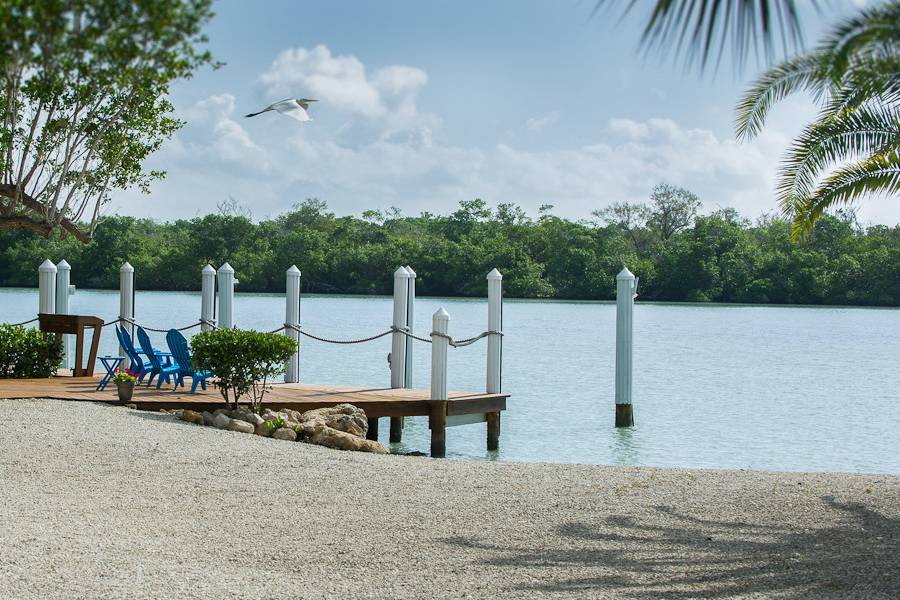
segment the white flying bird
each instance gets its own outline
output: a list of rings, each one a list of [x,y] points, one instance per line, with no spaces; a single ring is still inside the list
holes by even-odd
[[[251,117],[270,111],[276,111],[302,122],[311,121],[312,119],[309,115],[308,111],[310,103],[316,102],[319,100],[304,98],[297,99],[291,98],[286,98],[270,105],[264,109],[258,112],[245,115],[245,119]]]

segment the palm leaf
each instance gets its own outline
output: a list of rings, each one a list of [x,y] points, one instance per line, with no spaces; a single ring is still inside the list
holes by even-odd
[[[882,107],[864,107],[835,114],[824,114],[815,122],[807,127],[795,142],[784,161],[776,189],[779,202],[786,211],[790,211],[800,200],[809,197],[819,173],[835,163],[858,157],[866,157],[900,148],[900,108]]]
[[[657,0],[644,29],[641,44],[646,48],[668,52],[674,49],[677,57],[686,51],[688,63],[698,63],[701,69],[706,67],[710,58],[715,54],[720,59],[729,43],[737,67],[744,65],[751,50],[758,58],[761,53],[767,60],[771,58],[776,47],[780,46],[785,54],[802,46],[802,35],[795,0]],[[612,0],[597,0],[594,11],[606,6],[623,4]],[[629,0],[623,10],[623,14],[631,11],[636,5],[636,0]],[[818,0],[810,0],[817,6]]]
[[[775,103],[798,91],[811,91],[818,96],[826,95],[828,85],[826,80],[828,71],[827,61],[820,53],[809,53],[787,60],[766,72],[755,82],[740,101],[736,110],[736,131],[739,138],[750,139],[760,132],[769,112]]]
[[[900,195],[900,151],[894,149],[885,153],[879,153],[866,159],[844,167],[835,172],[823,182],[808,199],[795,205],[792,209],[792,239],[796,240],[808,234],[812,229],[816,221],[825,211],[833,206],[853,202],[866,195],[896,196]]]

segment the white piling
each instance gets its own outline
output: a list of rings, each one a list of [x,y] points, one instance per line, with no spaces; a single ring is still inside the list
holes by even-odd
[[[416,294],[416,280],[417,274],[408,264],[405,268],[408,274],[406,324],[407,327],[410,332],[414,332],[414,310]],[[404,388],[413,388],[413,352],[414,340],[407,336],[406,339],[406,347],[404,377]]]
[[[127,261],[120,267],[120,304],[119,317],[121,320],[117,326],[127,331],[134,340],[135,329],[133,324],[134,316],[134,268]],[[130,362],[124,349],[120,346],[119,351],[119,355],[125,357],[122,364],[123,368],[129,368]]]
[[[615,423],[616,427],[633,426],[632,393],[633,340],[633,310],[636,285],[636,277],[625,267],[616,277],[617,288],[616,303],[616,352],[615,375],[615,396],[616,410]]]
[[[450,316],[442,306],[433,314],[432,341],[431,382],[431,400],[447,400],[447,364],[449,344],[448,334]]]
[[[57,268],[51,260],[47,259],[39,266],[39,308],[38,312],[41,314],[54,314],[56,305],[56,288]]]
[[[406,336],[398,330],[406,329],[407,315],[407,299],[409,274],[405,268],[401,266],[394,273],[393,302],[393,317],[392,324],[395,330],[392,336],[392,344],[390,368],[391,372],[391,388],[404,388],[406,361]]]
[[[445,457],[446,449],[447,402],[447,364],[449,344],[448,334],[450,316],[442,306],[434,313],[432,325],[431,384],[430,396],[432,401],[431,412],[429,419],[429,427],[431,431],[431,457]]]
[[[286,300],[285,325],[300,327],[301,271],[293,264],[286,272]],[[286,362],[284,379],[285,383],[299,383],[299,345],[296,351]],[[294,340],[295,344],[299,344],[299,332],[294,329],[286,327],[285,334]]]
[[[233,328],[234,324],[233,317],[233,302],[235,281],[234,270],[227,262],[219,267],[217,274],[218,280],[218,304],[219,316],[218,321],[220,329],[228,329]]]
[[[502,354],[502,335],[488,335],[487,342],[486,393],[501,393]],[[488,331],[495,332],[502,332],[502,274],[495,268],[486,276],[488,283]]]
[[[70,285],[71,277],[71,267],[66,260],[62,260],[57,264],[56,287],[56,297],[55,310],[56,314],[70,314],[69,307],[69,297],[74,294],[74,286]],[[62,364],[64,368],[70,368],[71,351],[70,350],[71,334],[63,334],[61,337],[63,348],[63,360]]]
[[[201,276],[201,331],[211,331],[215,322],[215,287],[216,269],[209,264],[202,269]]]

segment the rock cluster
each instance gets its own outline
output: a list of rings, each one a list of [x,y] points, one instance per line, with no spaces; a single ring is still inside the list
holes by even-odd
[[[275,411],[266,408],[260,415],[243,407],[232,410],[221,408],[211,412],[199,412],[187,409],[170,411],[183,421],[230,431],[253,434],[280,440],[305,442],[338,449],[388,454],[387,448],[377,442],[365,438],[368,428],[367,418],[363,410],[350,404],[340,404],[333,407],[315,409],[301,413],[290,409]]]

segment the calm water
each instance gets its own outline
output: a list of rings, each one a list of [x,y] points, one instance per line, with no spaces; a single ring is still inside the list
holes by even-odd
[[[635,310],[635,360],[634,405],[636,428],[617,431],[612,425],[615,324],[615,305],[603,303],[507,301],[504,308],[503,389],[512,395],[503,418],[500,452],[486,453],[484,424],[455,427],[447,431],[448,456],[549,462],[900,473],[900,310],[882,309],[637,304]],[[337,346],[304,339],[301,354],[301,379],[306,382],[384,386],[390,384],[386,356],[390,348],[389,336],[364,345]],[[387,297],[303,296],[302,321],[308,332],[338,338],[362,337],[388,328],[392,303]],[[137,321],[155,327],[183,326],[199,317],[200,293],[137,292]],[[450,312],[450,334],[460,339],[486,329],[486,300],[418,298],[415,330],[423,335],[430,331],[430,315],[441,305]],[[235,300],[235,323],[242,328],[275,329],[284,321],[284,296],[239,293]],[[480,391],[484,387],[485,343],[450,351],[449,388]],[[0,289],[0,322],[24,321],[36,314],[36,289]],[[72,312],[112,319],[118,313],[118,292],[79,290],[72,300]],[[403,448],[428,451],[427,418],[407,420]],[[429,387],[430,347],[417,343],[414,354],[416,387]],[[101,353],[115,353],[115,336],[107,329],[101,341]],[[386,443],[388,424],[384,421],[381,441]],[[154,334],[155,343],[165,345],[161,334]]]

